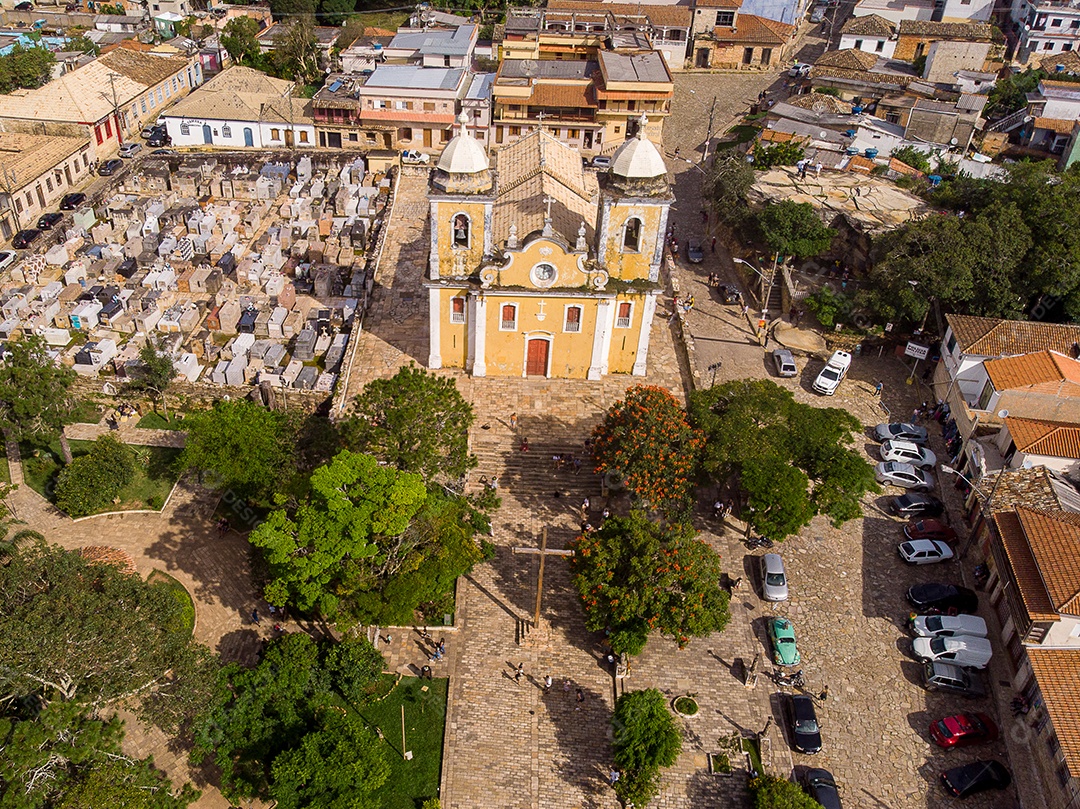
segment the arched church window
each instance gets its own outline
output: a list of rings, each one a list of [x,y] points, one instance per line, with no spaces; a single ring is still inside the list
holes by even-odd
[[[470,222],[469,217],[465,214],[457,214],[453,220],[453,246],[458,247],[468,247],[470,236]]]
[[[641,249],[640,248],[642,225],[641,220],[636,218],[630,218],[626,223],[624,230],[623,249],[637,251]]]

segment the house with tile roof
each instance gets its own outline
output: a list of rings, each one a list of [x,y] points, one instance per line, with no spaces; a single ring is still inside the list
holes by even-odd
[[[0,236],[6,243],[18,230],[34,227],[39,216],[55,208],[60,198],[74,190],[91,172],[93,154],[89,138],[34,135],[16,132],[0,132],[0,152],[3,156],[3,166],[8,178],[0,195]]]
[[[243,66],[234,66],[217,75],[189,97],[169,109],[162,117],[174,145],[237,148],[313,148],[316,141],[311,99],[292,97],[293,82],[275,79],[259,71]]]
[[[1034,0],[1030,2],[1013,3],[1010,8],[1013,27],[1011,34],[1016,38],[1015,59],[1022,64],[1041,61],[1048,72],[1054,72],[1056,63],[1046,65],[1048,59],[1069,61],[1071,54],[1080,50],[1080,8],[1066,0]]]
[[[470,136],[464,122],[430,174],[429,215],[432,230],[427,281],[430,337],[428,367],[458,367],[475,376],[599,379],[611,373],[646,374],[650,331],[662,285],[659,272],[670,205],[673,201],[663,157],[656,145],[645,136],[647,121],[614,153],[610,169],[602,173],[584,167],[578,152],[541,128],[496,151],[494,169],[483,147]]]
[[[1070,809],[1080,804],[1080,700],[1077,696],[1077,683],[1080,679],[1080,650],[1070,648],[1050,649],[1040,647],[1029,649],[1026,656],[1030,675],[1022,681],[1021,693],[1031,707],[1024,727],[1031,727],[1033,736],[1028,743],[1038,772],[1038,779],[1042,786],[1041,805],[1049,809]]]
[[[641,31],[647,34],[653,47],[662,53],[671,71],[683,71],[686,61],[688,45],[691,40],[692,8],[687,5],[659,5],[632,3],[604,2],[597,0],[548,0],[542,28],[545,36],[560,30],[570,32],[618,33],[622,31]]]
[[[876,14],[870,14],[863,16],[852,16],[842,26],[838,50],[854,49],[877,55],[887,59],[892,57],[896,46],[896,23]]]
[[[1068,81],[1046,77],[1040,81],[1036,91],[1027,95],[1027,116],[1033,120],[1024,128],[1024,143],[1031,148],[1040,149],[1054,155],[1061,155],[1068,147],[1074,125],[1080,118],[1080,80]]]
[[[982,60],[986,61],[992,49],[999,55],[1003,48],[1003,41],[994,49],[994,27],[987,23],[971,22],[941,22],[929,20],[904,20],[899,23],[894,58],[906,61],[914,61],[924,56],[928,56],[932,45],[938,42],[953,42],[984,45],[986,50]]]
[[[1037,466],[1049,468],[1059,472],[1074,475],[1080,470],[1080,424],[1047,420],[1008,416],[994,441],[1005,465],[1012,468]]]
[[[954,22],[986,22],[991,20],[994,9],[993,0],[860,0],[855,6],[853,13],[857,17],[875,14],[896,23],[905,20],[916,20]]]
[[[716,24],[707,31],[695,32],[692,46],[693,66],[697,68],[728,69],[768,69],[778,67],[789,59],[797,26],[746,13],[740,9],[728,12],[717,13]]]

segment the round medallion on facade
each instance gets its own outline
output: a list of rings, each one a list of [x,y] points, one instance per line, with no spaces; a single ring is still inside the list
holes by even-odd
[[[530,279],[535,286],[545,288],[552,286],[557,279],[557,270],[554,265],[546,262],[542,262],[535,265],[530,272]]]

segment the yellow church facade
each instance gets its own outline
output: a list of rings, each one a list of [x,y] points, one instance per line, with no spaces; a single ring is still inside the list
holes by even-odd
[[[651,329],[661,288],[659,274],[671,197],[664,163],[654,145],[643,137],[630,140],[615,154],[610,172],[602,176],[583,168],[579,154],[539,129],[500,152],[493,172],[481,147],[465,134],[449,143],[432,175],[430,194],[431,239],[427,287],[429,308],[429,368],[458,367],[478,376],[600,379],[610,373],[645,375]]]

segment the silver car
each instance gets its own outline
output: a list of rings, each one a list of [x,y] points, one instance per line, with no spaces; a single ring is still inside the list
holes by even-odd
[[[777,602],[787,600],[789,594],[785,568],[781,556],[773,552],[760,557],[763,596],[765,600]]]
[[[875,470],[875,478],[878,483],[919,491],[929,491],[935,488],[935,480],[930,474],[910,464],[897,462],[883,462],[876,465]]]
[[[909,623],[910,629],[914,635],[922,637],[932,637],[936,636],[949,637],[960,635],[988,638],[988,629],[984,619],[975,615],[960,614],[955,616],[943,615],[923,615],[913,617]]]
[[[920,468],[929,468],[935,466],[937,461],[935,454],[926,447],[910,441],[896,440],[887,440],[880,445],[880,453],[882,461],[897,461],[910,464]]]
[[[779,377],[793,377],[797,375],[797,368],[792,353],[787,349],[775,349],[772,353],[773,360]]]

